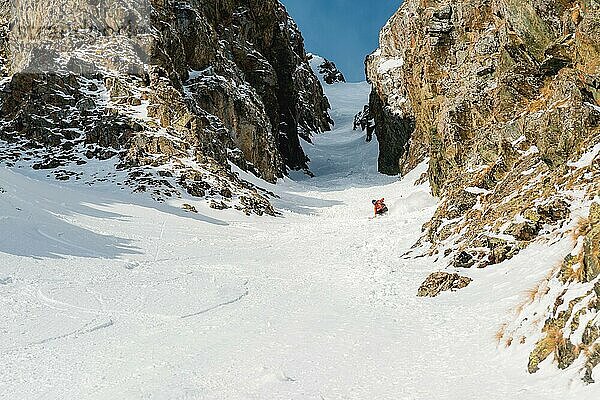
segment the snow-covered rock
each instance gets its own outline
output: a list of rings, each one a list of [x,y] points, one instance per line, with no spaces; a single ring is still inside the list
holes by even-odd
[[[301,33],[278,0],[244,2],[236,0],[218,1],[165,2],[156,0],[103,0],[99,2],[42,0],[18,2],[8,13],[9,2],[0,3],[0,65],[10,78],[2,80],[0,145],[4,154],[3,162],[45,169],[66,179],[84,163],[116,158],[118,169],[130,171],[125,183],[135,190],[149,191],[157,198],[176,196],[182,189],[196,196],[214,197],[227,202],[230,198],[219,194],[232,192],[247,203],[261,203],[260,212],[269,211],[267,198],[257,192],[248,197],[248,186],[235,177],[230,168],[230,162],[271,182],[285,175],[289,169],[306,169],[307,159],[300,145],[300,137],[309,140],[312,133],[330,130],[329,105],[307,61]]]

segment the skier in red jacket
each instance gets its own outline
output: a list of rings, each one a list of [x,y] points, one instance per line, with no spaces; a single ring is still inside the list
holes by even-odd
[[[380,215],[382,215],[388,212],[388,209],[384,202],[385,198],[383,198],[379,200],[372,200],[372,205],[373,203],[374,207],[375,216]]]

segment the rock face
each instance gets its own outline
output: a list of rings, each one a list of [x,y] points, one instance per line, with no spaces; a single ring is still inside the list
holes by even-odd
[[[549,168],[556,168],[584,150],[581,145],[597,133],[599,92],[598,3],[592,0],[579,0],[556,2],[541,0],[526,2],[507,0],[464,0],[459,2],[408,0],[381,31],[380,49],[367,58],[367,74],[374,87],[371,103],[381,143],[381,170],[395,173],[410,170],[426,156],[430,157],[430,180],[437,195],[468,166],[493,163],[502,157],[511,159],[510,144],[524,136],[528,144],[537,146],[540,157]]]
[[[367,58],[366,70],[373,87],[370,105],[380,146],[379,169],[388,174],[406,173],[424,160],[430,165],[427,176],[434,193],[442,199],[433,219],[427,224],[421,243],[431,243],[431,254],[442,254],[447,265],[454,268],[481,268],[504,262],[534,241],[541,240],[571,223],[573,207],[588,207],[600,192],[600,5],[596,0],[534,1],[500,0],[406,0],[381,32],[379,49]],[[532,373],[536,368],[536,359],[543,359],[554,340],[569,336],[562,323],[549,323],[544,329],[549,339],[540,346],[530,366]],[[591,260],[588,267],[569,272],[591,278],[596,270]],[[569,346],[559,349],[560,365],[570,365]],[[584,239],[589,249],[595,239]],[[590,360],[594,360],[596,348],[592,346]],[[557,288],[567,284],[558,281]]]
[[[67,0],[19,1],[12,10],[7,0],[0,4],[0,73],[10,77],[2,81],[0,141],[15,163],[27,158],[41,160],[38,167],[54,169],[93,158],[118,160],[119,168],[131,171],[130,182],[144,180],[150,185],[162,181],[172,196],[179,186],[195,196],[217,196],[232,189],[258,201],[268,211],[266,200],[231,172],[229,162],[272,182],[290,169],[307,169],[307,158],[300,147],[299,138],[310,140],[311,133],[329,130],[329,104],[316,77],[310,69],[299,30],[279,1],[193,0],[184,2],[171,0]],[[151,178],[147,167],[164,171],[160,179]]]
[[[528,371],[535,374],[540,368],[540,363],[552,356],[562,370],[568,368],[581,356],[585,361],[582,373],[583,380],[589,384],[600,378],[592,375],[594,369],[600,362],[600,203],[592,203],[590,210],[589,217],[581,220],[572,235],[575,243],[573,251],[565,257],[561,265],[553,271],[549,278],[544,281],[532,292],[533,296],[522,308],[517,318],[508,328],[504,335],[508,337],[521,337],[524,343],[532,342],[533,348],[529,358]],[[540,303],[547,306],[542,310],[544,319],[540,327],[536,325],[535,319],[530,317],[540,313],[539,307]],[[530,335],[540,329],[542,335]]]

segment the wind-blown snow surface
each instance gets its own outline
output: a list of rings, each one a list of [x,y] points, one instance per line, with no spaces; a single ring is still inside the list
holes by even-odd
[[[583,387],[572,373],[551,369],[532,377],[525,372],[527,350],[499,350],[493,335],[526,291],[569,249],[563,241],[551,246],[535,245],[510,262],[481,271],[471,271],[476,280],[463,291],[426,300],[415,297],[418,286],[428,274],[443,264],[419,255],[422,250],[410,250],[436,205],[426,185],[413,185],[425,169],[423,165],[402,180],[376,174],[377,143],[366,144],[361,133],[351,131],[352,117],[367,100],[368,84],[339,84],[327,88],[337,125],[335,131],[316,137],[313,145],[306,145],[316,179],[300,176],[266,187],[281,196],[275,203],[284,214],[279,218],[244,216],[234,211],[217,212],[195,202],[200,214],[187,214],[179,210],[180,202],[163,206],[134,195],[116,192],[111,185],[90,187],[46,181],[42,174],[0,168],[0,300],[0,399],[362,399],[462,399],[598,399],[598,386]],[[370,220],[372,198],[385,197],[392,212],[386,217]]]

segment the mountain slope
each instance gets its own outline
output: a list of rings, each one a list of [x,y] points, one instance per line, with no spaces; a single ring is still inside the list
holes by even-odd
[[[368,83],[326,86],[336,124],[333,131],[314,137],[314,143],[303,145],[316,178],[284,179],[274,186],[263,183],[279,197],[273,201],[283,217],[247,216],[232,210],[214,211],[201,200],[191,201],[198,214],[181,212],[176,198],[163,204],[117,189],[107,181],[92,187],[45,178],[44,171],[0,168],[0,232],[12,232],[9,238],[0,234],[0,347],[2,351],[0,399],[22,400],[34,398],[135,399],[384,399],[537,400],[541,399],[592,400],[599,397],[598,386],[585,387],[582,382],[548,367],[531,377],[526,371],[527,353],[514,347],[499,353],[494,337],[499,322],[522,296],[522,292],[545,275],[545,260],[559,261],[572,243],[534,244],[505,264],[473,272],[474,281],[459,294],[445,294],[425,301],[414,294],[433,266],[443,267],[443,259],[411,246],[438,205],[427,182],[414,185],[428,166],[423,163],[402,179],[377,174],[377,141],[366,143],[364,134],[352,130],[353,116],[368,99]],[[391,211],[386,217],[370,220],[372,197],[385,197]],[[258,179],[240,172],[246,179]]]
[[[49,169],[62,180],[79,175],[78,166],[96,159],[118,159],[117,168],[129,172],[125,183],[137,190],[149,190],[157,200],[179,195],[182,188],[193,196],[208,197],[227,203],[234,196],[246,211],[272,212],[266,198],[258,193],[248,196],[248,188],[231,173],[229,161],[272,182],[291,169],[305,169],[307,160],[300,145],[300,137],[310,141],[311,133],[329,130],[328,103],[316,78],[309,67],[300,32],[281,4],[275,0],[255,2],[227,1],[155,1],[139,0],[90,2],[77,0],[61,1],[20,1],[11,13],[10,30],[6,47],[9,78],[2,81],[0,104],[2,112],[0,140],[7,160],[40,169]],[[2,3],[2,9],[5,14],[9,3]]]

